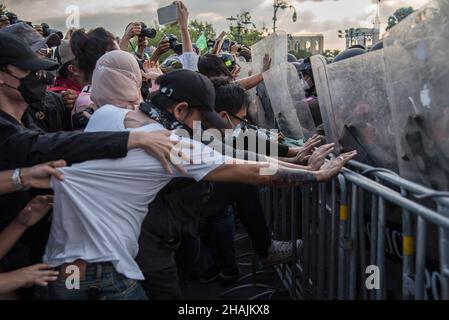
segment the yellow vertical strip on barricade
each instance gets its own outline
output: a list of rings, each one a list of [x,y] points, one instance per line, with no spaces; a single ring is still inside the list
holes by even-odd
[[[403,254],[406,256],[412,256],[414,253],[414,237],[410,236],[404,236],[403,239]]]
[[[340,205],[340,220],[345,221],[347,221],[349,216],[348,209],[348,205]]]

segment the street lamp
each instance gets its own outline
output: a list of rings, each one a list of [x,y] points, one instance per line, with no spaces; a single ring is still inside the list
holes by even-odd
[[[341,38],[345,38],[346,40],[346,48],[348,48],[353,45],[358,43],[358,37],[362,35],[363,33],[361,29],[359,28],[350,28],[343,31],[342,30],[338,30],[338,37]]]
[[[235,39],[238,43],[242,44],[242,29],[246,34],[248,31],[248,26],[251,25],[255,28],[255,24],[251,21],[251,17],[248,11],[242,11],[242,13],[238,14],[236,18],[232,16],[225,19],[229,22],[231,33]],[[235,33],[236,30],[236,35]]]
[[[278,19],[277,18],[277,14],[280,8],[282,10],[289,9],[293,10],[293,12],[292,21],[295,22],[297,21],[297,12],[294,6],[288,3],[286,2],[288,1],[278,0],[274,0],[273,9],[274,7],[273,24],[273,33],[277,32],[276,31],[276,24]]]
[[[228,23],[230,30],[231,35],[235,36],[234,35],[234,25],[235,21],[239,20],[236,17],[232,16],[225,19],[229,22]]]

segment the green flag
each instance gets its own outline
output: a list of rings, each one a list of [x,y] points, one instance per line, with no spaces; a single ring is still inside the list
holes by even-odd
[[[204,32],[203,32],[196,42],[196,44],[201,51],[202,51],[207,48],[207,40],[204,34]]]

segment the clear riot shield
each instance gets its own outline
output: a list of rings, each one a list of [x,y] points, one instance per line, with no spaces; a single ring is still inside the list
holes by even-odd
[[[237,80],[239,80],[250,76],[253,75],[252,64],[251,62],[241,61],[238,62],[238,63],[241,69],[240,70],[239,77],[238,75]],[[256,98],[257,98],[256,88],[252,88],[254,89],[246,90],[250,97],[250,100],[254,103]]]
[[[263,74],[265,87],[278,125],[281,131],[288,137],[295,139],[307,139],[315,133],[315,125],[307,103],[305,97],[305,93],[300,84],[300,79],[296,69],[292,64],[287,62],[274,66],[269,70]]]
[[[325,58],[320,55],[310,57],[314,76],[315,84],[319,101],[320,109],[324,127],[326,139],[328,143],[335,142],[338,146],[338,136],[336,132],[336,124],[332,108],[332,102],[328,84],[327,75],[327,62]]]
[[[240,67],[240,73],[238,77],[236,78],[239,80],[250,76],[251,74],[252,76],[252,65],[250,62],[240,61],[239,60],[238,64]]]
[[[382,50],[372,52],[325,66],[325,82],[322,81],[323,70],[319,70],[320,87],[327,86],[323,89],[318,89],[318,95],[320,99],[320,108],[326,115],[322,121],[331,121],[327,125],[326,135],[330,138],[330,141],[337,143],[340,151],[358,150],[358,160],[375,166],[382,167],[397,171],[397,164],[396,147],[394,141],[394,130],[391,118],[388,96],[385,83],[385,71],[384,54]]]
[[[287,88],[292,100],[293,106],[302,129],[305,140],[316,134],[316,126],[314,121],[312,115],[308,102],[307,102],[305,90],[303,88],[300,84],[300,78],[296,68],[292,64],[287,62],[280,65],[280,68],[285,75],[286,80]]]
[[[384,46],[387,76],[387,87],[391,101],[392,114],[396,129],[396,141],[401,175],[406,178],[440,190],[449,191],[449,62],[448,58],[449,48],[449,0],[437,0],[431,2],[393,28],[388,36],[384,41]]]
[[[272,59],[272,66],[287,62],[288,49],[288,45],[287,34],[283,31],[279,31],[263,39],[255,44],[251,47],[252,57],[252,65],[253,75],[256,74],[261,73],[263,69],[263,61],[266,54],[268,54]]]

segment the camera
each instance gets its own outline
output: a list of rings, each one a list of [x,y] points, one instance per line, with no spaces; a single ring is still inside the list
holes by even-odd
[[[242,50],[242,45],[235,41],[228,41],[229,45],[227,45],[225,49],[222,50],[225,51],[231,51],[231,49],[233,46],[237,46],[237,51],[239,54]]]
[[[19,21],[19,20],[16,14],[12,12],[8,12],[4,14],[8,19],[11,25],[14,24],[18,23]]]
[[[172,34],[168,34],[167,36],[166,34],[166,37],[168,40],[170,46],[168,47],[172,50],[175,50],[178,45],[179,45],[178,40],[176,36]]]
[[[169,34],[165,36],[168,40],[169,44],[169,48],[174,51],[175,54],[181,55],[183,50],[182,45],[182,44],[178,42],[178,40],[176,36],[172,34]]]
[[[237,51],[239,54],[242,50],[242,45],[241,45],[237,42],[236,41],[232,41],[230,46],[229,49],[233,48],[232,47],[232,46],[237,45],[238,47]]]
[[[216,41],[211,39],[210,38],[207,42],[208,49],[209,48],[214,48],[216,43]]]
[[[146,24],[142,22],[141,23],[141,33],[139,37],[142,39],[147,38],[153,39],[156,37],[157,33],[156,29],[152,28],[148,28]]]
[[[57,34],[61,40],[62,38],[63,40],[64,36],[63,33],[60,31],[56,29],[50,28],[50,27],[47,23],[43,23],[41,24],[43,32],[43,36],[46,37],[50,36],[52,34]]]
[[[231,41],[229,39],[225,39],[223,42],[222,47],[222,51],[227,51],[227,53],[230,49],[231,45]]]
[[[31,26],[31,27],[33,26],[31,22],[25,21],[20,20],[15,13],[11,12],[6,12],[4,15],[7,17],[11,25],[23,22]]]
[[[84,130],[86,127],[89,121],[89,119],[85,116],[83,112],[86,112],[92,115],[95,111],[93,108],[89,107],[83,111],[76,113],[72,115],[72,120],[73,130]]]

